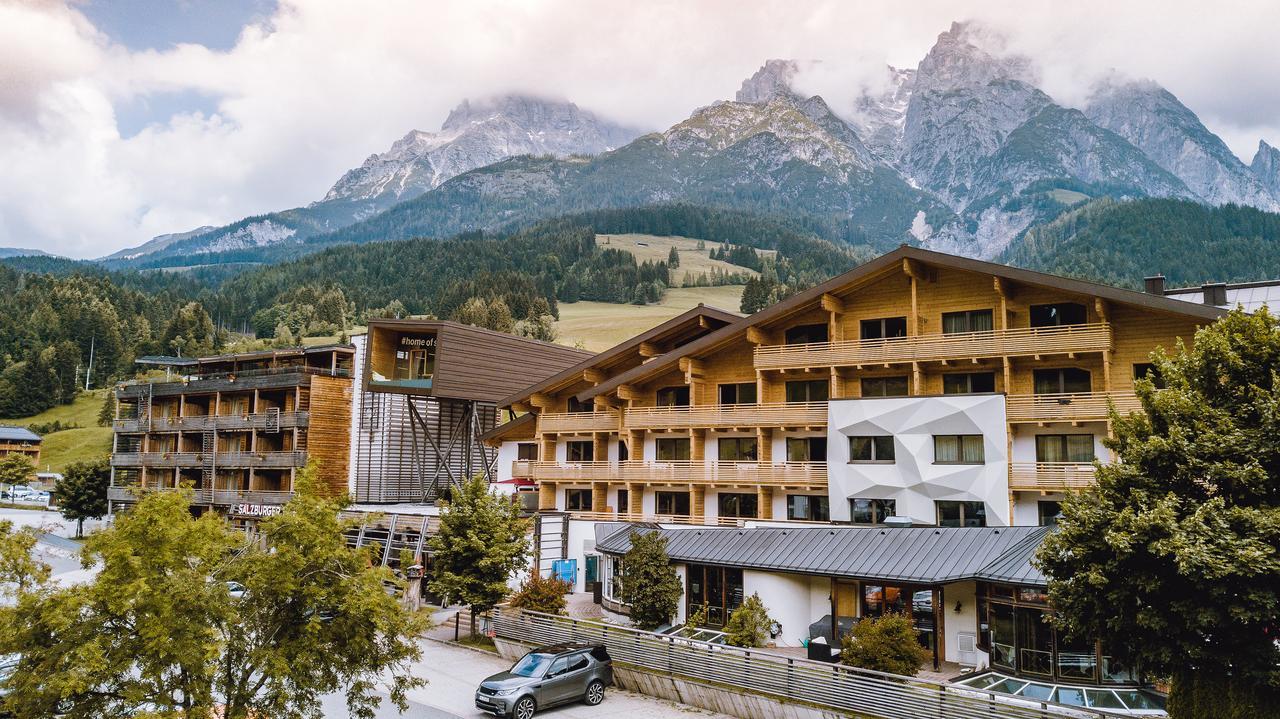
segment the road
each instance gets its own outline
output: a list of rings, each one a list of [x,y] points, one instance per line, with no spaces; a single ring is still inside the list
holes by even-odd
[[[402,714],[384,705],[377,719],[477,719],[490,716],[474,708],[474,692],[480,681],[489,675],[509,668],[510,663],[497,656],[430,641],[423,641],[423,660],[414,666],[413,673],[428,680],[427,685],[410,693],[411,706],[409,711]],[[602,704],[596,707],[572,704],[540,712],[538,716],[559,719],[655,719],[674,717],[688,717],[692,719],[730,719],[725,715],[709,712],[693,707],[611,688]],[[325,697],[325,715],[327,719],[348,719],[344,701],[340,696]]]

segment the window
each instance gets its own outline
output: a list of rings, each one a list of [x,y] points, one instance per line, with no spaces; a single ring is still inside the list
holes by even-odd
[[[656,513],[663,515],[675,515],[688,516],[691,512],[690,494],[686,492],[660,491],[656,493]]]
[[[629,446],[627,442],[619,440],[618,445],[618,462],[625,462],[629,460]]]
[[[565,493],[566,505],[566,511],[592,511],[593,506],[591,489],[566,489]]]
[[[754,493],[728,493],[722,492],[717,495],[718,509],[718,515],[722,517],[753,518],[758,517],[758,496]]]
[[[584,440],[586,441],[570,441],[566,443],[566,460],[569,462],[590,462],[594,460],[594,441]]]
[[[903,376],[865,378],[861,379],[861,396],[866,397],[906,396],[908,392],[908,378]]]
[[[787,519],[792,520],[829,521],[829,500],[827,496],[800,495],[787,495]]]
[[[743,571],[739,569],[731,569],[693,564],[688,564],[686,568],[686,616],[691,616],[698,612],[704,612],[708,626],[722,626],[727,620],[732,611],[743,603]]]
[[[1038,502],[1038,520],[1039,526],[1054,526],[1058,523],[1058,519],[1061,514],[1061,505],[1060,501],[1042,500]]]
[[[594,401],[589,401],[583,402],[572,396],[567,399],[567,411],[570,413],[582,413],[594,411]]]
[[[786,330],[784,334],[785,344],[799,344],[827,342],[829,338],[828,325],[824,323],[795,326]]]
[[[943,394],[963,394],[995,392],[995,372],[980,372],[978,373],[956,373],[943,375]]]
[[[895,449],[893,436],[850,436],[849,440],[850,452],[850,462],[868,462],[891,463],[895,462]]]
[[[1092,462],[1095,458],[1095,449],[1094,438],[1093,434],[1073,434],[1069,435],[1036,435],[1036,462]]]
[[[538,447],[537,443],[517,443],[517,460],[522,461],[536,461],[538,458]]]
[[[877,319],[865,320],[860,321],[860,329],[861,339],[865,340],[886,339],[903,337],[907,336],[907,324],[906,317],[893,317]]]
[[[738,461],[757,461],[757,437],[722,437],[717,440],[718,450],[718,459],[725,462]]]
[[[1047,327],[1085,324],[1087,320],[1086,306],[1076,303],[1056,303],[1058,304],[1032,305],[1029,313],[1031,327]]]
[[[939,527],[986,527],[985,508],[984,502],[952,501],[936,501],[937,521]]]
[[[570,657],[569,665],[567,671],[572,672],[579,671],[588,667],[589,662],[585,653],[579,653]]]
[[[1152,363],[1138,363],[1133,365],[1133,376],[1135,380],[1143,379],[1147,379],[1151,380],[1156,389],[1163,389],[1165,385],[1164,381],[1157,367]]]
[[[626,513],[630,512],[629,494],[629,490],[625,489],[619,489],[617,492],[617,507],[615,508],[617,512]]]
[[[852,524],[877,525],[883,524],[888,517],[895,516],[896,510],[896,500],[886,499],[850,498],[849,502],[850,506],[850,516]]]
[[[1091,376],[1088,370],[1077,368],[1059,368],[1051,369],[1035,370],[1033,374],[1034,382],[1034,393],[1039,394],[1082,393],[1091,392]]]
[[[655,404],[660,407],[679,406],[689,406],[690,402],[690,391],[688,386],[677,386],[664,388],[657,390],[655,397]]]
[[[719,385],[719,398],[720,404],[730,405],[745,404],[755,404],[757,400],[757,387],[754,382],[723,384]]]
[[[934,441],[935,455],[934,464],[985,464],[983,435],[934,435]]]
[[[804,402],[823,402],[829,399],[829,382],[825,380],[798,380],[785,382],[785,394],[787,403]]]
[[[681,461],[690,459],[690,438],[659,438],[655,441],[656,459],[660,461]]]
[[[554,660],[544,676],[550,678],[562,674],[566,671],[568,664],[568,657],[561,657]]]
[[[827,454],[827,437],[787,437],[786,442],[787,455],[785,459],[789,462],[825,462]]]
[[[993,330],[993,312],[989,309],[946,313],[942,315],[943,334],[989,331]]]

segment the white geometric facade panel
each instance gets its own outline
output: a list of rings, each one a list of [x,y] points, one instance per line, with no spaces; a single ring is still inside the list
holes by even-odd
[[[895,512],[919,524],[934,524],[937,520],[935,501],[983,501],[988,526],[1009,526],[1011,522],[1008,487],[1008,440],[1004,394],[983,394],[916,397],[860,398],[828,402],[828,465],[830,512],[832,521],[850,521],[850,498],[895,499]],[[985,461],[981,464],[935,464],[934,437],[938,435],[982,435]],[[892,436],[895,458],[892,463],[851,463],[849,436]]]

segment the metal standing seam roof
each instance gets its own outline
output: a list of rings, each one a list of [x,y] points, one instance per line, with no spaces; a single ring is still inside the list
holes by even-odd
[[[1047,579],[1030,562],[1051,527],[951,528],[806,527],[702,528],[612,530],[608,532],[597,531],[596,550],[610,554],[626,554],[634,531],[660,531],[668,540],[668,554],[675,562],[711,564],[744,568],[916,584],[939,584],[967,580],[985,580],[1043,587]]]
[[[43,440],[41,436],[24,427],[20,427],[7,425],[0,425],[0,441],[6,441],[39,442]]]

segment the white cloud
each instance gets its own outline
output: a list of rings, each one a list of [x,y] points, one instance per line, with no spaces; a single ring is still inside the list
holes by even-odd
[[[1248,159],[1260,135],[1280,142],[1280,89],[1274,81],[1280,48],[1269,36],[1280,23],[1280,6],[1270,3],[1123,2],[1088,0],[1071,5],[989,1],[974,3],[805,0],[604,2],[461,0],[456,2],[289,0],[268,20],[246,27],[234,48],[224,52],[187,44],[160,51],[131,52],[105,38],[72,6],[49,2],[0,1],[0,245],[29,246],[80,257],[97,256],[171,232],[318,200],[341,173],[412,129],[435,129],[459,99],[516,90],[568,98],[599,113],[650,129],[666,127],[702,105],[733,96],[738,84],[770,56],[822,60],[822,71],[807,78],[838,110],[846,109],[862,85],[880,81],[883,62],[912,67],[953,19],[979,18],[1011,33],[1011,48],[1043,60],[1045,89],[1066,102],[1077,102],[1092,79],[1112,68],[1164,83]],[[125,139],[118,131],[112,106],[181,91],[216,98],[216,113],[182,112]]]

